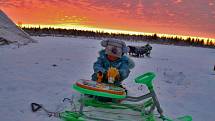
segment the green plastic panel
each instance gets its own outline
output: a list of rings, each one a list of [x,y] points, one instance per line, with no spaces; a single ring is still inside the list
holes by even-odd
[[[153,83],[152,85],[153,80],[155,77],[155,73],[151,72],[148,72],[144,74],[139,76],[136,78],[135,79],[136,84],[137,83],[144,84],[150,89],[148,90],[153,90]]]

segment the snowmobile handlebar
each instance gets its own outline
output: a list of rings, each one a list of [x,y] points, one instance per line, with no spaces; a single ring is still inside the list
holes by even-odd
[[[158,100],[155,92],[153,88],[153,80],[155,77],[155,73],[151,72],[148,72],[144,74],[139,76],[136,79],[135,77],[135,82],[137,83],[144,84],[146,85],[150,92],[150,93],[137,97],[135,97],[127,96],[126,99],[128,101],[137,102],[151,97],[153,100],[154,104],[157,108],[157,110],[159,113],[161,117],[163,114],[163,110],[162,110]]]
[[[152,72],[148,72],[144,74],[139,76],[136,78],[135,79],[135,80],[136,83],[145,84],[148,88],[151,92],[153,89],[153,84],[152,84],[154,77],[155,79],[155,74]]]

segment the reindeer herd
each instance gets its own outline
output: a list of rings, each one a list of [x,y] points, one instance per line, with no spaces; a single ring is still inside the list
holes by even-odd
[[[128,54],[132,56],[139,57],[144,57],[144,55],[148,57],[150,57],[151,49],[152,51],[152,46],[148,44],[144,45],[146,46],[133,46],[129,45],[128,48],[129,46],[129,50]]]

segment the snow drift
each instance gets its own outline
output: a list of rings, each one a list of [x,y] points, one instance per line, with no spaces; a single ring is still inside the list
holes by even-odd
[[[31,42],[37,42],[34,40],[25,32],[14,23],[1,9],[0,11],[0,42],[3,41],[7,43],[17,43],[19,45],[23,45],[27,44]]]

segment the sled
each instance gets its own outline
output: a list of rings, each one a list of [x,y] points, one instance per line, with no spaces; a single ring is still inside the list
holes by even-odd
[[[79,80],[73,85],[73,88],[83,94],[87,94],[92,95],[105,97],[114,98],[125,98],[126,96],[125,89],[115,86],[112,84],[99,83],[95,81],[90,80],[86,80],[83,79]]]
[[[141,84],[146,85],[149,91],[148,93],[138,97],[134,97],[126,95],[125,89],[120,87],[115,87],[114,85],[95,82],[90,80],[86,80],[82,79],[77,81],[72,87],[74,90],[78,91],[81,95],[79,102],[80,105],[79,110],[75,110],[59,112],[51,112],[49,111],[39,104],[35,103],[31,104],[33,113],[37,111],[42,108],[49,116],[54,116],[59,118],[65,121],[118,121],[192,121],[192,117],[188,115],[180,117],[173,119],[166,116],[164,114],[157,97],[153,87],[153,79],[155,78],[155,74],[152,72],[148,72],[136,78],[134,82]],[[128,102],[132,102],[130,103],[120,103],[116,101],[106,102],[99,101],[94,97],[99,97],[110,98],[115,100],[119,100],[123,99],[123,101]],[[85,110],[85,108],[89,108],[92,107],[96,110]],[[101,113],[105,113],[101,115],[97,115]],[[132,103],[133,102],[141,102],[139,103]],[[128,116],[131,117],[129,120]],[[110,115],[105,114],[111,114],[111,118]]]

